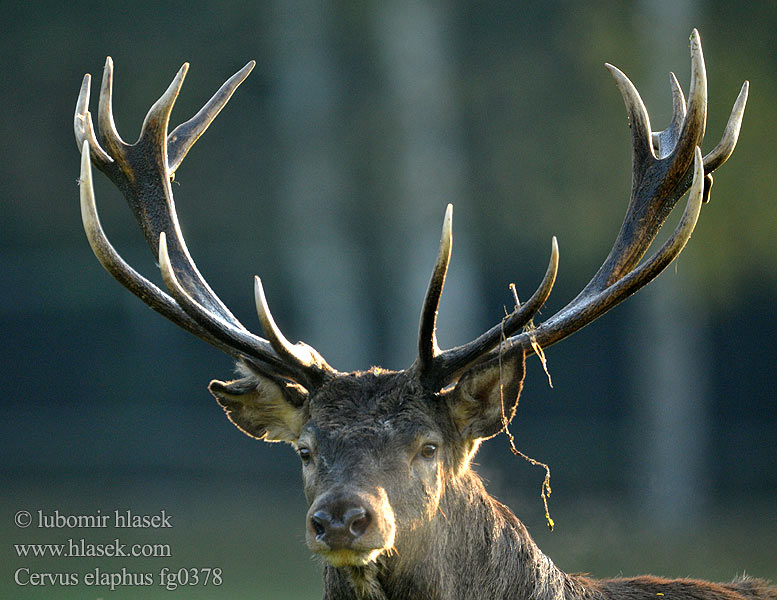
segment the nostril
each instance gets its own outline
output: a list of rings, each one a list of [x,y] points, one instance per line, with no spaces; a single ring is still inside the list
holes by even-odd
[[[312,508],[308,516],[307,535],[315,540],[316,547],[324,543],[331,550],[350,548],[366,542],[373,527],[372,522],[376,518],[374,512],[359,498],[350,498],[346,496],[323,502]]]
[[[356,507],[348,510],[344,517],[344,522],[349,532],[354,539],[363,535],[366,531],[371,521],[371,517],[364,507]]]
[[[312,515],[311,520],[312,526],[317,537],[324,536],[331,522],[331,516],[325,511],[318,511]]]

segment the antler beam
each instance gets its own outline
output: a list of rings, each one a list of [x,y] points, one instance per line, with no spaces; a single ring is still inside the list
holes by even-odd
[[[558,258],[555,237],[551,260],[543,282],[530,300],[515,310],[507,319],[468,344],[445,351],[438,349],[435,332],[436,316],[450,254],[450,208],[446,215],[440,251],[423,307],[419,332],[419,356],[416,367],[422,380],[434,385],[446,384],[457,377],[468,367],[494,358],[500,341],[506,337],[506,346],[521,345],[529,355],[535,351],[535,345],[546,347],[563,339],[587,325],[657,277],[681,252],[694,230],[703,202],[708,201],[712,182],[712,172],[726,162],[736,146],[750,85],[745,81],[735,103],[721,141],[702,159],[700,148],[705,133],[707,109],[707,77],[699,33],[694,29],[690,38],[691,80],[687,102],[674,74],[669,74],[674,109],[670,125],[661,132],[652,132],[647,110],[633,83],[616,67],[607,65],[624,99],[631,128],[633,165],[631,198],[621,229],[607,258],[588,284],[567,306],[530,331],[518,333],[532,318],[546,300],[554,282]],[[681,221],[668,241],[644,263],[640,263],[672,210],[690,187],[690,195]]]
[[[112,110],[113,62],[109,56],[105,65],[98,108],[99,132],[95,131],[89,106],[91,75],[85,75],[77,103],[74,121],[76,140],[82,152],[81,183],[82,215],[87,236],[96,255],[105,268],[126,287],[155,310],[175,323],[232,355],[246,361],[257,369],[292,379],[306,385],[316,385],[335,372],[314,349],[303,343],[290,344],[274,324],[265,303],[260,308],[260,318],[270,341],[250,333],[217,297],[199,272],[187,249],[178,221],[170,183],[175,172],[192,146],[212,122],[256,64],[251,61],[227,81],[194,117],[177,127],[168,135],[170,115],[188,69],[188,64],[183,65],[168,88],[146,114],[138,141],[131,145],[122,140],[115,126]],[[105,173],[122,192],[140,224],[148,244],[158,259],[169,294],[164,292],[129,266],[112,247],[100,225],[94,197],[91,170],[92,162]]]
[[[641,98],[632,82],[619,69],[607,64],[625,101],[632,133],[633,161],[632,190],[627,212],[619,233],[606,260],[585,288],[565,307],[532,330],[512,337],[507,341],[523,346],[529,354],[533,352],[533,341],[543,348],[562,340],[591,322],[655,279],[681,252],[693,232],[703,202],[708,202],[712,180],[712,172],[726,162],[736,146],[747,100],[749,83],[745,81],[736,100],[720,142],[702,159],[700,147],[705,133],[707,109],[707,85],[705,65],[698,31],[694,29],[690,38],[691,68],[691,81],[687,103],[673,73],[670,78],[673,101],[673,116],[666,130],[651,133],[649,117]],[[670,239],[647,261],[639,265],[671,211],[689,188],[691,189],[685,212]]]
[[[442,351],[437,344],[436,333],[436,319],[452,250],[452,205],[449,204],[446,210],[438,256],[427,290],[422,310],[419,328],[419,356],[415,366],[419,379],[429,387],[438,389],[457,377],[505,338],[513,335],[532,320],[550,295],[557,274],[559,255],[557,240],[552,238],[551,256],[544,277],[534,294],[524,303],[499,323],[469,343]]]

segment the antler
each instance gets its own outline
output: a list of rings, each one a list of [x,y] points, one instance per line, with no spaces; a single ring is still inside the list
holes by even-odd
[[[76,107],[74,122],[76,139],[82,154],[80,183],[82,216],[86,233],[95,254],[106,269],[126,287],[155,310],[183,328],[265,373],[289,378],[309,386],[318,384],[335,372],[315,350],[303,343],[291,344],[275,325],[266,302],[260,281],[256,279],[255,292],[260,320],[270,341],[249,332],[226,307],[207,284],[190,256],[179,226],[170,183],[175,172],[192,146],[215,118],[256,64],[251,61],[227,81],[194,117],[177,127],[168,135],[169,118],[189,66],[183,65],[166,91],[149,110],[136,143],[128,144],[121,139],[115,127],[112,112],[113,62],[108,56],[105,66],[98,108],[99,142],[88,109],[91,79],[89,73],[84,77]],[[91,168],[92,161],[121,190],[139,222],[149,246],[157,257],[169,295],[143,277],[124,261],[108,241],[98,218],[93,190]]]
[[[446,209],[438,257],[428,287],[422,310],[419,328],[419,357],[414,367],[421,381],[430,388],[440,389],[481,358],[486,353],[497,345],[501,340],[514,334],[531,321],[550,295],[557,274],[559,254],[556,237],[552,237],[551,257],[545,274],[538,288],[528,300],[499,323],[468,344],[441,351],[436,341],[436,319],[452,250],[452,205],[449,204]]]
[[[97,258],[111,274],[147,304],[178,325],[266,374],[292,379],[310,387],[319,384],[336,373],[314,349],[303,343],[291,344],[279,330],[270,313],[259,278],[255,279],[255,298],[260,321],[269,341],[249,332],[224,305],[202,278],[189,254],[178,224],[170,183],[174,173],[193,144],[207,128],[254,66],[253,60],[228,80],[195,116],[167,134],[169,118],[189,65],[184,64],[163,96],[148,111],[137,143],[129,145],[120,138],[112,117],[113,63],[107,58],[98,108],[99,142],[88,110],[91,76],[84,76],[74,118],[75,136],[81,150],[81,205],[85,230]],[[703,202],[708,202],[713,171],[726,162],[736,146],[748,93],[748,81],[743,84],[720,143],[703,158],[699,149],[706,129],[707,81],[699,34],[695,29],[691,36],[691,81],[687,103],[673,73],[670,78],[674,114],[667,129],[652,133],[647,111],[635,87],[619,69],[607,64],[623,96],[632,128],[633,165],[632,190],[626,216],[610,253],[592,279],[571,303],[535,328],[519,333],[533,318],[550,294],[558,268],[558,248],[554,237],[548,269],[535,294],[503,320],[470,343],[442,351],[436,341],[436,318],[452,248],[452,206],[446,210],[438,258],[427,290],[419,326],[418,359],[413,368],[423,384],[440,389],[473,365],[493,358],[502,340],[531,354],[538,347],[547,347],[584,327],[654,279],[681,252],[693,232]],[[141,226],[150,249],[157,255],[168,294],[137,273],[114,250],[101,228],[95,204],[90,163],[94,162],[122,191]],[[681,221],[668,241],[647,261],[640,263],[672,209],[690,187],[689,199]]]
[[[546,299],[555,276],[556,246],[543,283],[531,299],[511,314],[504,323],[496,326],[472,342],[446,351],[440,351],[436,343],[434,330],[437,306],[444,281],[450,249],[450,234],[444,226],[440,254],[428,291],[421,319],[418,368],[424,380],[444,385],[457,377],[470,365],[493,358],[503,330],[508,346],[519,345],[529,354],[534,352],[536,345],[543,348],[562,340],[587,325],[657,277],[681,252],[693,232],[703,203],[709,200],[713,171],[726,162],[736,146],[747,99],[749,84],[745,81],[733,108],[721,141],[702,159],[700,148],[705,131],[707,106],[707,83],[705,66],[698,32],[694,29],[690,38],[691,80],[687,104],[674,73],[670,78],[673,100],[673,117],[666,130],[651,133],[649,117],[639,94],[630,80],[614,66],[607,64],[625,101],[632,133],[633,159],[632,191],[625,219],[609,255],[589,283],[567,306],[535,328],[515,335],[527,323]],[[690,194],[681,221],[665,244],[644,263],[640,263],[672,209],[690,187]]]

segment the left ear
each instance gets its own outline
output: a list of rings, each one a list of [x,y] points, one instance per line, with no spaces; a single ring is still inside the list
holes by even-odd
[[[232,382],[211,381],[209,388],[232,422],[247,435],[270,442],[281,441],[295,443],[299,436],[302,428],[309,417],[307,400],[308,391],[297,385],[257,373],[252,373],[244,377]]]
[[[516,346],[503,352],[500,356],[485,363],[476,366],[464,373],[453,390],[445,395],[454,421],[463,437],[474,440],[492,437],[502,431],[511,420],[515,413],[525,374],[525,352],[522,347]]]

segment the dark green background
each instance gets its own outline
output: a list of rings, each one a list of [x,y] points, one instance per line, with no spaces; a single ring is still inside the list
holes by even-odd
[[[716,176],[713,193],[686,252],[653,287],[548,353],[553,390],[533,359],[513,431],[520,449],[552,466],[554,534],[546,532],[539,494],[542,473],[512,456],[503,437],[488,443],[477,460],[492,492],[512,507],[560,568],[603,576],[648,572],[726,580],[744,572],[777,580],[777,375],[775,158],[777,149],[777,9],[773,3],[679,2],[274,3],[3,3],[3,104],[0,263],[3,399],[0,441],[2,563],[0,596],[11,598],[298,598],[320,596],[318,567],[304,546],[304,506],[294,453],[287,447],[258,443],[236,432],[205,389],[210,378],[230,378],[231,360],[165,322],[111,280],[94,259],[81,230],[77,191],[78,157],[72,131],[73,110],[82,75],[91,72],[96,90],[106,54],[115,60],[114,108],[119,132],[133,141],[146,111],[185,60],[192,65],[173,117],[175,124],[190,116],[226,78],[252,58],[258,66],[177,172],[175,192],[188,245],[211,286],[252,330],[259,329],[252,308],[251,276],[261,274],[276,318],[290,338],[307,340],[338,369],[403,368],[413,361],[418,314],[447,201],[456,204],[453,266],[439,319],[443,347],[469,340],[500,319],[513,280],[522,296],[530,293],[543,271],[552,234],[562,247],[559,279],[544,316],[556,311],[583,286],[606,254],[625,210],[630,182],[629,135],[621,99],[602,63],[619,65],[641,89],[656,129],[665,127],[671,110],[667,73],[673,69],[687,91],[688,37],[693,26],[701,31],[709,78],[708,151],[717,140],[744,78],[752,88],[738,149]],[[175,517],[172,532],[136,532],[137,541],[171,543],[173,559],[105,561],[17,559],[11,544],[131,536],[109,532],[17,530],[11,520],[18,509],[84,513],[122,509],[151,513],[164,509]],[[12,572],[23,565],[38,571],[83,573],[97,566],[157,573],[162,566],[222,567],[224,586],[181,590],[16,587]],[[154,263],[118,193],[97,173],[98,206],[113,243],[142,271],[156,278]],[[673,408],[680,393],[689,407],[670,432],[650,406]]]

